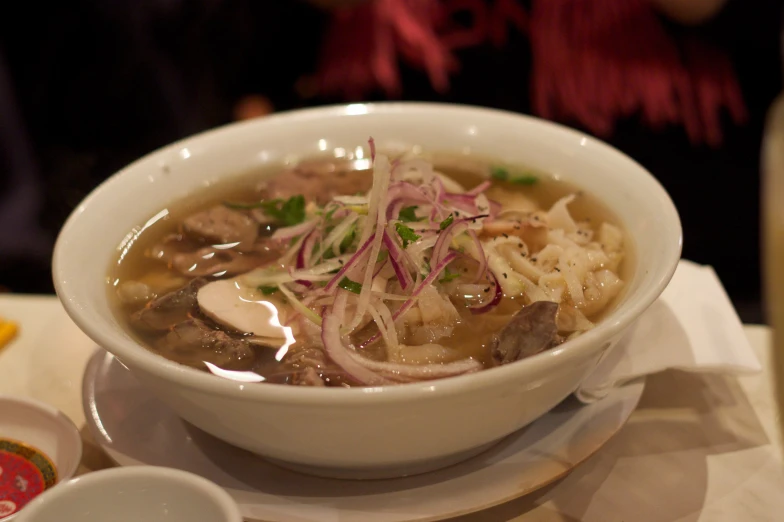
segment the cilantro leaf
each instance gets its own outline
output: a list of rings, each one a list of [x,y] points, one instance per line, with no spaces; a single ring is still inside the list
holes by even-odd
[[[352,280],[347,277],[344,277],[339,281],[338,286],[343,289],[352,292],[356,294],[360,294],[362,289],[362,284],[359,283]]]
[[[451,281],[455,279],[460,276],[460,272],[452,272],[447,268],[445,268],[445,269],[442,276],[439,280],[439,282],[443,284]]]
[[[396,223],[395,227],[398,234],[401,238],[403,243],[403,248],[406,248],[410,242],[418,240],[421,236],[415,233],[413,229],[401,223]]]
[[[416,216],[415,212],[418,207],[416,206],[410,206],[402,209],[399,214],[399,219],[404,222],[414,222],[418,220],[417,216]]]
[[[387,250],[384,250],[380,251],[377,257],[377,263],[385,261],[388,257],[389,254]]]
[[[273,294],[277,292],[279,287],[275,286],[273,286],[263,285],[258,287],[258,289],[263,295],[268,296]]]
[[[441,222],[439,226],[439,230],[442,231],[444,230],[453,223],[454,219],[454,215],[450,214],[446,219]]]
[[[233,208],[241,208],[245,209],[252,208],[259,208],[263,210],[265,214],[284,226],[292,226],[303,222],[305,218],[305,201],[303,195],[296,195],[287,200],[275,199],[238,207],[239,204],[226,204]]]

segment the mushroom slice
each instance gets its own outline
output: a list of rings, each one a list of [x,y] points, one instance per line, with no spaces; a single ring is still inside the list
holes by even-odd
[[[257,344],[276,346],[291,338],[293,334],[291,327],[285,325],[287,309],[280,301],[269,296],[264,296],[255,290],[244,286],[236,278],[211,282],[199,289],[197,296],[197,302],[202,313],[219,324],[234,330],[264,339]]]

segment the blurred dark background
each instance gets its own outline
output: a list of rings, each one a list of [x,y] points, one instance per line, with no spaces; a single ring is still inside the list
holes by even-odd
[[[0,286],[14,292],[53,292],[49,264],[53,240],[67,215],[91,189],[124,165],[168,142],[237,119],[238,103],[251,94],[279,111],[343,100],[314,94],[306,80],[316,71],[324,34],[331,13],[303,1],[199,0],[76,0],[66,3],[25,2],[5,8],[0,23]],[[697,27],[667,22],[668,31],[692,33],[722,49],[731,59],[749,116],[743,125],[726,122],[722,146],[693,145],[682,128],[668,127],[651,130],[632,117],[618,123],[608,141],[643,164],[665,185],[680,210],[685,229],[684,258],[715,266],[744,321],[761,322],[758,229],[759,151],[766,109],[781,89],[780,18],[781,2],[772,0],[729,0],[719,14]],[[531,113],[530,90],[531,52],[528,36],[512,30],[502,51],[488,42],[455,51],[461,63],[446,94],[434,91],[424,73],[402,66],[402,99],[459,102]],[[362,100],[387,99],[380,93],[369,93]],[[580,122],[566,122],[580,129]]]

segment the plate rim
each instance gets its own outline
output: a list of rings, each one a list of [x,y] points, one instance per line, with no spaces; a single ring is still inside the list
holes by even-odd
[[[602,400],[610,397],[615,390],[637,386],[639,390],[634,399],[634,404],[628,415],[619,422],[618,426],[601,441],[570,466],[545,480],[527,488],[521,488],[510,495],[497,498],[490,502],[435,515],[428,515],[411,518],[400,518],[397,522],[435,522],[481,512],[531,494],[552,484],[567,476],[586,461],[598,453],[627,423],[638,406],[645,389],[646,379],[644,375],[625,383],[607,394]],[[98,428],[100,412],[91,406],[91,398],[95,398],[95,385],[99,370],[104,365],[118,364],[127,371],[131,372],[114,354],[98,346],[95,352],[90,356],[82,378],[82,406],[85,416],[85,423],[94,441],[100,448],[117,466],[124,467],[144,464],[122,461],[125,454],[113,448],[114,442]],[[286,519],[262,519],[249,514],[242,504],[231,492],[227,491],[237,503],[244,519],[250,522],[285,522]],[[458,466],[464,462],[481,457],[484,452],[473,457],[430,473],[434,473]],[[260,456],[268,465],[293,473],[297,472],[278,466],[273,462]],[[528,425],[533,425],[549,413],[549,411]],[[498,443],[514,436],[516,432],[499,440]],[[342,479],[329,479],[321,477],[313,477],[331,481],[339,481]],[[388,480],[404,480],[411,477],[402,477]],[[486,451],[493,450],[494,444]]]

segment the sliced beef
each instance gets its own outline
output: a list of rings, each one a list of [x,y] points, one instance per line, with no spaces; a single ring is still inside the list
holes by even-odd
[[[242,250],[251,246],[258,235],[258,224],[247,214],[233,210],[223,205],[219,205],[191,215],[184,219],[183,226],[185,232],[212,244],[220,244],[239,243],[238,247]]]
[[[169,332],[157,340],[155,344],[158,351],[168,359],[197,368],[203,369],[206,361],[228,370],[248,370],[252,367],[255,360],[254,349],[245,339],[232,336],[225,332],[217,329],[203,320],[196,318],[190,318],[171,327]]]
[[[211,247],[206,247],[190,252],[181,252],[174,255],[171,261],[171,267],[184,275],[192,277],[211,276],[215,275],[222,276],[230,276],[247,272],[270,263],[282,255],[284,248],[268,239],[269,246],[258,244],[253,251],[240,252],[229,249],[222,250]]]
[[[296,195],[302,195],[306,201],[313,201],[321,205],[326,204],[338,195],[351,195],[368,192],[372,185],[372,170],[354,170],[344,163],[314,162],[316,163],[302,163],[292,170],[281,174],[266,182],[263,188],[271,198],[287,199]]]
[[[341,369],[328,360],[323,351],[317,347],[292,350],[280,361],[281,365],[275,365],[273,373],[265,375],[267,383],[309,386],[319,386],[340,387],[355,386],[359,384]]]
[[[321,376],[316,369],[312,367],[307,367],[302,372],[296,373],[291,384],[309,386],[318,386],[323,387],[325,384]]]
[[[200,277],[216,275],[227,276],[244,273],[277,260],[285,251],[286,245],[269,237],[257,238],[253,245],[234,248],[217,248],[213,246],[207,246],[185,234],[171,234],[150,249],[148,256],[154,259],[165,263],[171,268],[188,277]]]
[[[556,324],[556,317],[558,310],[558,304],[550,301],[538,301],[524,307],[515,314],[511,320],[501,331],[491,345],[491,355],[494,362],[500,365],[505,364],[526,358],[541,352],[559,343],[560,341]]]
[[[136,327],[144,331],[165,331],[174,325],[186,320],[197,310],[197,291],[208,282],[203,278],[195,278],[182,287],[151,301],[143,308],[131,315],[131,323]]]

